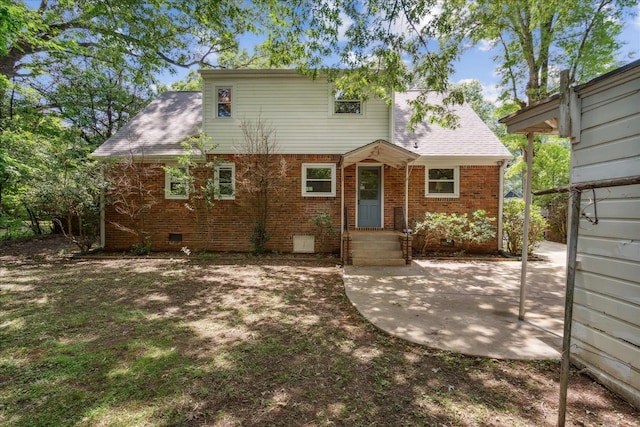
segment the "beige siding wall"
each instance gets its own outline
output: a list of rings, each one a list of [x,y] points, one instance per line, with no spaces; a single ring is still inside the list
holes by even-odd
[[[640,185],[597,189],[594,195],[591,191],[583,192],[583,213],[593,220],[598,219],[597,225],[584,218],[580,221],[574,313],[572,354],[576,362],[587,367],[602,382],[625,397],[635,405],[640,407]],[[597,83],[581,92],[582,112],[580,141],[572,147],[572,182],[577,182],[633,176],[640,174],[640,72],[636,71],[635,76],[619,77]]]
[[[232,80],[221,76],[217,78],[205,76],[203,102],[203,128],[217,146],[214,153],[236,153],[242,138],[240,123],[242,119],[254,119],[259,116],[276,132],[279,150],[283,154],[342,154],[378,139],[389,140],[389,108],[381,99],[371,99],[364,102],[364,115],[332,115],[331,91],[326,80],[319,79],[315,81],[292,74],[288,76],[279,75],[272,77],[259,76],[242,76]],[[233,118],[215,118],[216,104],[216,94],[215,89],[219,86],[231,86],[233,90]]]

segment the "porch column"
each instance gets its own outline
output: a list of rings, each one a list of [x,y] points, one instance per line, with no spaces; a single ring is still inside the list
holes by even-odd
[[[525,320],[525,316],[526,310],[525,306],[527,274],[528,250],[529,239],[528,237],[530,225],[530,215],[532,199],[531,189],[532,173],[533,149],[534,133],[530,132],[528,135],[528,142],[526,154],[526,162],[527,166],[524,192],[525,202],[524,220],[522,244],[522,250],[521,283],[520,287],[519,320]]]

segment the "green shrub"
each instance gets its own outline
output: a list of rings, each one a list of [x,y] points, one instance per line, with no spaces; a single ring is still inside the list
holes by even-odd
[[[333,220],[330,214],[325,212],[319,212],[312,216],[308,221],[316,227],[315,235],[318,240],[318,252],[325,250],[325,245],[326,241],[329,236],[335,236],[338,232],[334,225]]]
[[[151,239],[148,237],[144,239],[144,242],[140,242],[133,244],[131,248],[131,252],[135,255],[139,256],[148,255],[151,251],[152,243]]]
[[[496,234],[494,224],[496,218],[489,218],[484,210],[478,210],[472,213],[470,219],[467,214],[443,213],[438,213],[426,212],[424,218],[414,223],[414,231],[416,235],[423,239],[422,250],[422,254],[426,251],[428,247],[440,246],[442,241],[451,242],[451,246],[457,246],[467,250],[470,244],[482,244],[494,238]]]
[[[253,255],[259,256],[263,255],[266,251],[266,243],[270,240],[270,236],[267,232],[263,223],[257,223],[254,229],[250,240],[252,244],[252,249],[251,251]]]
[[[516,199],[505,200],[503,211],[503,232],[506,243],[506,250],[513,255],[522,255],[524,218],[525,201]],[[531,209],[529,230],[528,237],[528,246],[527,250],[530,255],[536,244],[544,240],[544,231],[548,226],[547,222],[541,214],[539,208],[532,206]]]

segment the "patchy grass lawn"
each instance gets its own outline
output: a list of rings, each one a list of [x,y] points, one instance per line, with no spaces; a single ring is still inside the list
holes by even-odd
[[[223,257],[214,260],[174,259],[67,259],[58,252],[65,245],[56,239],[0,246],[0,426],[167,426],[171,425],[250,426],[423,426],[440,425],[481,426],[529,426],[556,425],[559,369],[557,362],[516,362],[467,357],[454,353],[440,352],[391,338],[370,325],[356,312],[344,294],[340,270],[320,260],[296,261],[278,258],[225,265]],[[568,426],[636,426],[640,416],[630,406],[584,376],[574,373],[570,380]]]

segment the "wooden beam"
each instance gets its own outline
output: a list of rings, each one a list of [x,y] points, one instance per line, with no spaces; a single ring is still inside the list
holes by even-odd
[[[640,184],[640,175],[637,175],[628,177],[607,179],[588,181],[550,189],[540,190],[533,192],[534,195],[542,195],[560,193],[564,193],[574,191],[580,191],[608,187],[632,185]]]
[[[559,112],[558,129],[560,137],[570,137],[571,129],[570,100],[571,98],[570,93],[571,89],[569,86],[569,70],[563,70],[560,74],[560,93]]]
[[[565,427],[567,395],[570,366],[571,342],[573,311],[574,292],[575,286],[577,251],[580,218],[581,196],[581,191],[571,196],[572,199],[569,226],[570,224],[569,239],[567,246],[567,268],[563,333],[563,343],[561,357],[560,390],[558,420],[557,427]]]

